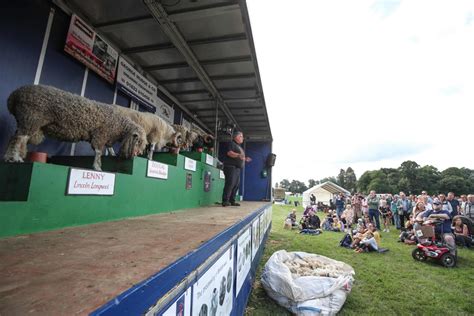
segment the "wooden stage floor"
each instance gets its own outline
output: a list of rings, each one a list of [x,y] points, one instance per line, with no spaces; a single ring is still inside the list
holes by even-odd
[[[77,315],[88,314],[129,288],[151,276],[221,232],[254,212],[269,202],[242,202],[240,207],[226,207],[216,206],[197,208],[110,222],[81,226],[46,232],[0,239],[0,315]]]

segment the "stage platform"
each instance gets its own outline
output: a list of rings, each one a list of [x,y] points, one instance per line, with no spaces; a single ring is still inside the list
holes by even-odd
[[[248,234],[247,239],[251,238],[252,250],[251,271],[244,281],[239,280],[239,286],[245,289],[244,298],[238,298],[239,291],[236,282],[231,282],[233,291],[230,314],[240,315],[243,307],[238,305],[246,303],[255,271],[271,221],[271,205],[267,202],[241,202],[242,206],[224,208],[219,205],[182,210],[161,214],[145,216],[0,239],[0,315],[81,315],[85,314],[108,315],[163,314],[165,309],[173,309],[179,296],[186,297],[178,305],[187,306],[184,315],[189,315],[193,306],[197,306],[202,293],[196,297],[197,289],[191,289],[212,265],[217,262],[222,254],[229,253],[229,277],[232,270],[234,281],[238,278],[236,266],[245,260],[239,257],[239,235]],[[192,314],[197,315],[199,311],[194,307]],[[204,308],[203,304],[199,303],[199,308]]]

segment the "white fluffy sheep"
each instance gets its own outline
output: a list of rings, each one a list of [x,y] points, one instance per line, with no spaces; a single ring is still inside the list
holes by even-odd
[[[111,147],[113,143],[121,141],[120,155],[127,159],[137,155],[143,151],[146,145],[146,135],[144,129],[116,110],[115,106],[101,103],[48,86],[37,85],[23,86],[15,91],[8,97],[8,109],[14,115],[17,122],[17,129],[15,134],[10,140],[4,159],[10,162],[22,162],[26,155],[28,143],[37,144],[42,142],[45,135],[63,141],[75,142],[82,141],[89,141],[95,153],[93,168],[101,171],[101,155],[105,146]]]
[[[172,147],[180,147],[182,140],[182,134],[174,129],[173,127],[157,115],[151,113],[141,112],[127,108],[122,107],[118,107],[119,111],[131,119],[145,130],[147,141],[150,146],[148,154],[148,159],[152,160],[153,153],[155,149],[159,150],[168,145]]]

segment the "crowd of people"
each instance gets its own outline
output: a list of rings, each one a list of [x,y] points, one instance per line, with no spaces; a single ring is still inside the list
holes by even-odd
[[[378,251],[380,247],[380,231],[387,232],[394,228],[399,231],[399,241],[409,244],[414,244],[418,242],[417,232],[422,226],[435,219],[443,223],[435,226],[435,233],[442,238],[450,249],[455,249],[456,245],[467,247],[472,247],[472,223],[474,223],[474,194],[457,196],[452,191],[447,194],[429,195],[424,191],[419,195],[408,195],[403,192],[396,194],[377,194],[373,190],[366,196],[359,193],[352,196],[346,196],[342,193],[335,195],[328,206],[317,202],[314,195],[310,195],[310,205],[306,207],[300,220],[298,223],[295,209],[288,217],[286,222],[287,227],[324,231],[345,232],[350,235],[351,241],[349,246],[359,252],[374,250]],[[321,221],[317,214],[318,210],[324,211],[325,217]]]

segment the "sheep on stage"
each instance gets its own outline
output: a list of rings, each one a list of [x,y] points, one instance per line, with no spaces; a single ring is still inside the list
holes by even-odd
[[[73,142],[84,141],[89,142],[95,152],[93,167],[96,170],[101,170],[101,157],[104,147],[110,147],[116,142],[121,142],[120,154],[124,158],[128,159],[142,153],[146,145],[146,135],[144,129],[116,110],[116,106],[106,104],[90,100],[83,97],[48,86],[38,85],[23,86],[15,91],[8,97],[8,109],[15,117],[17,124],[17,130],[10,140],[4,159],[10,162],[23,162],[26,156],[28,143],[37,145],[43,141],[45,135],[63,141]]]

